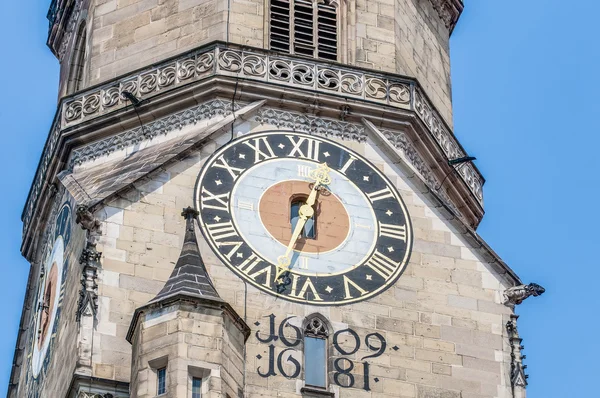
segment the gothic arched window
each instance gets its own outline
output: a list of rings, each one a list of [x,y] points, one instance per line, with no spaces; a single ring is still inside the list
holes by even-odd
[[[69,76],[67,88],[67,93],[70,94],[75,92],[81,89],[83,81],[83,76],[85,61],[86,35],[86,26],[83,22],[78,29],[72,56],[71,60]]]
[[[307,386],[322,388],[327,388],[327,360],[329,329],[326,319],[319,314],[313,314],[305,319],[303,328],[304,340],[304,360],[305,382]]]
[[[291,228],[292,234],[295,229],[300,217],[299,214],[300,207],[307,201],[307,197],[297,197],[292,200],[290,208],[290,216]],[[303,238],[311,239],[315,239],[316,235],[316,222],[315,215],[307,220],[305,224],[302,232],[300,236]]]
[[[338,60],[338,27],[337,4],[335,0],[271,0],[270,9],[270,48],[277,51],[334,61]]]

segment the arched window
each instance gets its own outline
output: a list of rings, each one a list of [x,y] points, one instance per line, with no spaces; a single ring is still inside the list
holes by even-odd
[[[292,200],[290,208],[290,216],[291,228],[292,234],[300,218],[299,213],[300,207],[306,203],[307,197],[297,197]],[[312,217],[307,220],[302,231],[301,236],[302,238],[311,239],[315,239],[316,235],[316,219],[314,214]]]
[[[327,321],[321,314],[313,314],[305,319],[303,326],[304,342],[304,362],[305,384],[310,387],[327,388],[327,363],[328,339],[330,331]]]
[[[86,27],[85,23],[82,23],[78,30],[73,49],[73,53],[71,59],[69,78],[67,88],[67,93],[70,94],[79,90],[82,88],[85,60],[86,36]]]
[[[338,60],[338,46],[337,5],[335,0],[271,0],[270,9],[270,48],[277,51],[334,61]]]

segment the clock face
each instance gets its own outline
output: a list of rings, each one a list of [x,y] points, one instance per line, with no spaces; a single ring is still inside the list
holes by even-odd
[[[323,138],[292,132],[263,132],[244,136],[222,147],[207,161],[200,174],[196,188],[196,200],[201,230],[214,252],[236,274],[259,289],[291,301],[306,302],[315,305],[338,305],[364,300],[380,293],[396,281],[408,262],[413,239],[411,223],[405,206],[398,192],[388,179],[369,162],[356,153],[341,145]]]
[[[48,364],[50,357],[50,351],[55,338],[62,301],[62,295],[66,273],[67,257],[65,252],[71,236],[71,207],[66,203],[61,207],[56,220],[52,239],[48,244],[44,266],[44,272],[39,284],[37,300],[35,304],[35,316],[32,342],[31,365],[32,376],[37,379]]]

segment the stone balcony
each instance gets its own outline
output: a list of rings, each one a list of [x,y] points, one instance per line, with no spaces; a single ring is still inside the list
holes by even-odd
[[[381,127],[385,128],[387,122],[409,127],[417,152],[425,152],[429,158],[428,168],[435,171],[435,177],[429,185],[432,190],[449,170],[448,160],[467,155],[449,128],[429,100],[416,79],[305,58],[285,55],[264,50],[216,42],[172,58],[148,68],[142,69],[61,99],[23,213],[25,247],[34,215],[39,212],[40,198],[46,198],[43,192],[54,180],[55,175],[63,169],[72,167],[85,159],[71,157],[71,150],[114,134],[107,126],[124,125],[127,118],[133,123],[138,123],[134,109],[122,93],[129,92],[141,100],[143,105],[138,108],[143,120],[154,120],[197,103],[199,97],[221,95],[229,98],[237,93],[240,86],[238,97],[267,98],[275,105],[319,115],[334,115],[340,119],[360,121],[362,117],[381,119]],[[485,180],[473,164],[469,163],[457,169],[461,188],[456,188],[454,207],[469,209],[468,225],[476,227],[483,215],[483,185]],[[445,185],[458,185],[449,178]]]

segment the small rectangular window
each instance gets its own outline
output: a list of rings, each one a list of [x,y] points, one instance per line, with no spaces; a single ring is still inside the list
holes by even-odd
[[[165,394],[166,392],[166,367],[164,367],[157,370],[157,395]]]
[[[201,392],[202,380],[203,379],[194,377],[193,379],[192,377],[192,398],[201,398]]]
[[[304,349],[305,357],[305,381],[306,385],[318,387],[326,388],[326,340],[321,338],[311,337],[306,336],[304,340],[305,345]]]

